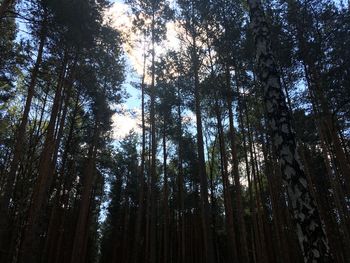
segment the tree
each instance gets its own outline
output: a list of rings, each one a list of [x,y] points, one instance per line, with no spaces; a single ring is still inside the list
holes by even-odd
[[[320,261],[327,261],[330,256],[329,252],[328,241],[319,214],[315,201],[310,193],[308,183],[297,149],[296,141],[291,126],[289,114],[281,87],[280,81],[276,64],[275,64],[270,44],[269,31],[260,1],[256,1],[250,0],[249,3],[251,17],[251,21],[255,40],[257,61],[259,68],[259,77],[264,89],[264,98],[266,102],[267,115],[272,135],[274,146],[279,156],[280,160],[283,178],[287,186],[288,192],[297,226],[297,232],[300,245],[303,252],[305,262]]]

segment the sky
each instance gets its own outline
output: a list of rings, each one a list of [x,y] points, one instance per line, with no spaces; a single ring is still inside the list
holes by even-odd
[[[139,43],[142,38],[131,31],[132,21],[132,16],[127,4],[120,0],[111,2],[114,2],[110,9],[105,12],[106,19],[110,19],[113,27],[119,30],[123,33],[125,42],[123,47],[125,52],[126,70],[126,79],[122,87],[129,93],[129,96],[122,105],[117,105],[118,112],[113,117],[113,129],[114,139],[119,140],[126,136],[132,129],[139,133],[141,132],[139,126],[141,123],[140,111],[141,107],[141,92],[134,87],[136,83],[140,84],[143,70],[143,43]],[[167,40],[155,47],[156,56],[160,56],[169,49],[178,49],[179,45],[179,40],[177,37],[176,27],[174,22],[169,22],[167,25]],[[150,80],[150,76],[146,76],[146,82]],[[146,63],[150,63],[148,58]]]

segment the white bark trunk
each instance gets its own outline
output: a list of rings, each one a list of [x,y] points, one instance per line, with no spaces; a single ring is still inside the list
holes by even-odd
[[[291,127],[290,118],[282,89],[278,72],[271,47],[269,30],[262,7],[260,0],[248,0],[251,18],[251,24],[254,36],[256,48],[256,54],[259,71],[259,78],[264,89],[264,95],[269,123],[274,145],[280,160],[284,183],[286,184],[293,211],[299,241],[304,258],[304,262],[331,262],[328,243],[323,225],[320,218],[316,204],[310,193],[304,170],[297,151],[297,147],[294,134]]]

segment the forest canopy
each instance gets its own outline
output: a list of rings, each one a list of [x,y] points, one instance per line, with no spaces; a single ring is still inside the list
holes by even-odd
[[[301,0],[5,0],[0,2],[0,262],[13,263],[261,263],[327,262],[350,263],[350,1]]]

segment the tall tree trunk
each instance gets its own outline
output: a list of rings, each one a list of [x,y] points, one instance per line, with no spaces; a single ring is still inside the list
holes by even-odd
[[[279,196],[282,189],[278,189],[278,192],[274,187],[274,177],[273,179],[274,174],[272,168],[271,159],[267,158],[269,157],[267,151],[268,146],[265,144],[265,140],[263,140],[262,149],[265,165],[265,172],[267,179],[269,190],[272,209],[272,221],[274,228],[275,243],[274,246],[275,250],[275,254],[277,261],[275,262],[281,262],[289,263],[291,259],[291,255],[289,254],[289,250],[286,244],[286,240],[287,236],[282,232],[286,224],[283,219],[285,219],[281,215],[282,209],[279,205]],[[288,255],[285,257],[283,256]]]
[[[65,84],[64,81],[66,72],[67,60],[65,56],[63,60],[61,71],[59,77],[51,112],[50,120],[48,126],[45,140],[40,157],[38,171],[38,175],[33,192],[31,203],[29,208],[26,226],[24,232],[24,236],[21,247],[21,251],[20,262],[36,262],[38,259],[38,246],[37,248],[38,238],[40,232],[39,223],[41,219],[42,213],[45,209],[45,199],[52,181],[52,177],[48,175],[49,170],[52,163],[52,155],[54,151],[55,142],[54,135],[54,131],[62,95],[62,90]]]
[[[210,224],[211,226],[210,214],[211,214],[209,205],[208,196],[208,186],[206,170],[205,164],[204,149],[203,135],[202,126],[202,117],[201,112],[199,84],[198,67],[198,56],[195,52],[193,59],[194,74],[195,84],[195,101],[196,123],[197,135],[198,157],[198,168],[201,190],[201,199],[202,223],[204,240],[204,247],[206,255],[206,262],[211,263],[215,262],[213,242],[213,239]],[[194,43],[193,47],[196,47],[196,43]]]
[[[163,256],[162,261],[164,262],[168,262],[168,251],[169,245],[168,241],[169,232],[168,234],[169,218],[168,196],[168,184],[167,163],[167,155],[166,134],[166,122],[165,117],[164,115],[163,126],[163,176],[164,174],[163,202],[164,215],[163,228],[164,233],[163,236]]]
[[[61,233],[64,227],[63,224],[63,216],[64,214],[63,209],[66,209],[67,205],[67,201],[64,200],[69,198],[66,197],[67,183],[67,177],[64,172],[66,168],[68,156],[71,150],[71,145],[73,138],[73,134],[76,122],[76,117],[78,113],[79,95],[79,91],[75,100],[70,122],[68,135],[66,140],[62,157],[61,168],[57,173],[58,179],[57,190],[56,196],[53,203],[53,207],[50,216],[50,221],[47,234],[46,245],[47,258],[44,258],[44,262],[55,262],[55,259],[58,258],[57,251],[59,251],[60,244],[59,244]]]
[[[152,63],[151,68],[152,74],[151,79],[152,77],[151,84],[151,96],[150,115],[151,137],[151,164],[150,168],[151,182],[151,204],[150,227],[150,263],[156,263],[156,255],[157,247],[156,249],[157,244],[156,239],[156,219],[157,221],[156,212],[156,183],[157,179],[156,168],[156,153],[157,151],[155,115],[155,98],[156,94],[155,89],[155,33],[156,35],[155,28],[155,15],[153,10],[152,19],[152,26],[151,30],[152,44]]]
[[[242,135],[244,159],[246,172],[248,184],[249,204],[250,215],[251,219],[251,229],[250,234],[252,241],[252,249],[253,263],[257,262],[256,260],[260,254],[259,248],[256,243],[258,241],[255,237],[258,230],[257,229],[256,219],[254,206],[253,199],[252,189],[251,174],[249,162],[248,157],[247,138],[245,129],[244,125],[243,114],[243,108],[240,95],[239,90],[240,87],[237,85],[238,107],[239,117],[239,121]]]
[[[178,263],[185,263],[186,257],[186,246],[185,217],[185,212],[184,207],[185,209],[184,198],[184,180],[183,175],[182,152],[182,125],[181,102],[181,98],[180,87],[178,87],[177,95],[178,97],[177,113],[178,115],[178,201],[179,217],[180,237],[178,242],[180,242],[179,246],[179,250]]]
[[[227,241],[229,245],[227,251],[228,249],[228,261],[233,262],[237,260],[237,253],[236,236],[234,224],[232,201],[231,197],[229,180],[228,177],[228,173],[227,166],[228,168],[228,163],[226,155],[226,150],[224,138],[224,134],[221,117],[221,113],[217,104],[216,109],[217,125],[219,137],[219,144],[221,160],[221,165],[224,197],[224,201],[226,221],[226,228],[228,239]]]
[[[346,157],[346,153],[342,146],[337,130],[338,125],[336,120],[333,115],[329,106],[322,87],[324,86],[321,74],[323,65],[323,63],[309,55],[310,49],[312,50],[313,46],[308,42],[308,38],[305,33],[305,29],[303,23],[298,21],[293,23],[296,29],[296,35],[298,42],[299,52],[300,52],[305,75],[307,81],[311,102],[313,105],[315,117],[319,120],[318,131],[321,137],[322,135],[325,142],[336,157],[336,166],[338,170],[344,178],[343,180],[348,194],[350,194],[350,164]],[[309,6],[306,4],[301,6],[299,2],[295,0],[288,0],[288,6],[289,12],[307,11],[312,16],[312,11],[307,10]]]
[[[144,255],[145,262],[149,262],[150,254],[150,231],[151,211],[151,175],[148,171],[147,183],[147,187],[146,206],[146,211],[145,238],[145,242],[144,251],[145,257]],[[148,166],[150,170],[151,162],[151,152],[152,151],[148,150]],[[151,147],[151,141],[149,138],[148,145],[148,149],[152,148]],[[151,133],[150,131],[149,137],[151,137]]]
[[[32,100],[34,96],[37,79],[42,61],[43,54],[47,31],[46,24],[46,18],[45,16],[41,26],[39,41],[39,45],[36,60],[34,64],[33,68],[31,72],[30,81],[28,87],[28,92],[25,105],[20,123],[16,132],[15,138],[15,143],[12,160],[10,165],[10,169],[7,177],[6,184],[4,187],[4,192],[0,199],[0,214],[2,215],[0,218],[0,247],[7,242],[6,231],[7,230],[9,206],[10,201],[13,196],[14,188],[15,183],[19,165],[21,159],[23,155],[23,148],[25,140],[25,136]]]
[[[338,181],[343,181],[345,186],[346,191],[349,196],[350,192],[350,168],[347,159],[346,155],[343,148],[339,137],[338,136],[335,121],[332,115],[328,106],[322,90],[320,90],[320,84],[318,80],[318,74],[316,73],[312,74],[311,72],[315,72],[316,70],[313,65],[310,65],[311,62],[306,59],[303,63],[304,71],[308,86],[310,98],[315,119],[316,125],[319,135],[321,142],[321,146],[326,155],[330,154],[334,154],[336,161],[336,167],[335,169],[339,172],[335,174],[340,174],[343,176],[343,180],[338,177]],[[326,162],[328,158],[325,158],[324,161]],[[330,165],[328,163],[326,166]]]
[[[228,89],[227,104],[229,115],[229,133],[231,150],[232,166],[232,172],[234,180],[235,186],[235,193],[237,209],[237,216],[239,228],[239,232],[240,248],[239,252],[242,263],[249,263],[249,257],[247,240],[246,225],[244,218],[244,211],[242,205],[242,192],[240,180],[237,152],[237,145],[236,134],[234,124],[232,105],[232,101],[231,80],[229,68],[227,66],[226,73],[226,78]]]
[[[335,262],[340,262],[338,263],[346,262],[345,260],[346,256],[343,255],[348,252],[344,251],[344,246],[341,245],[341,238],[340,240],[341,233],[338,224],[338,219],[336,215],[334,215],[333,208],[333,202],[329,199],[329,194],[324,193],[329,193],[330,185],[329,176],[326,178],[324,174],[315,176],[312,165],[309,165],[308,160],[312,159],[311,154],[304,145],[302,148],[301,156],[303,159],[308,180],[312,186],[312,194],[314,195],[318,205],[319,205],[320,216],[324,219],[325,229],[329,240],[330,246],[330,250],[334,257]],[[330,167],[328,162],[325,162],[325,173],[330,173]]]
[[[145,181],[145,160],[146,148],[145,150],[146,145],[145,110],[145,90],[146,58],[146,54],[144,49],[143,72],[141,86],[141,102],[142,134],[141,165],[141,169],[139,177],[139,186],[138,207],[136,216],[135,229],[135,237],[133,247],[133,254],[131,255],[133,259],[133,263],[137,263],[140,257],[139,252],[140,254],[140,247],[141,229],[142,217],[144,209]]]
[[[283,178],[287,186],[295,221],[299,241],[305,262],[326,262],[330,260],[330,256],[328,242],[323,225],[320,218],[317,206],[309,191],[307,179],[298,154],[295,138],[290,123],[290,119],[283,92],[281,86],[276,64],[272,53],[269,29],[265,20],[265,15],[260,0],[247,0],[250,8],[251,21],[256,48],[257,61],[260,73],[259,77],[264,89],[264,95],[267,111],[267,115],[273,139],[274,145],[277,151],[280,160]]]
[[[248,143],[252,175],[252,181],[253,185],[252,186],[254,190],[255,197],[256,225],[256,232],[258,251],[260,252],[259,257],[259,262],[268,262],[265,236],[264,233],[263,218],[261,208],[262,204],[260,194],[260,190],[258,186],[258,170],[256,166],[256,160],[254,156],[254,149],[253,151],[254,145],[253,138],[250,126],[250,121],[249,114],[245,100],[244,102],[245,113],[246,119],[247,132],[248,138]]]
[[[99,136],[99,130],[98,117],[96,117],[94,130],[93,131],[93,139],[89,148],[87,162],[82,185],[83,189],[81,196],[81,198],[79,210],[78,217],[75,229],[73,248],[71,258],[71,263],[82,263],[81,258],[82,260],[84,246],[88,230],[89,210],[90,210],[91,194],[95,178],[95,163],[97,151],[97,144]]]

